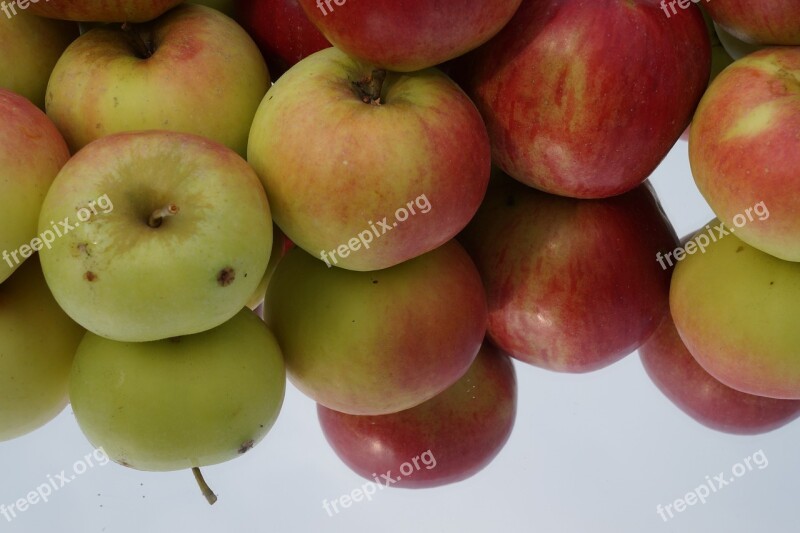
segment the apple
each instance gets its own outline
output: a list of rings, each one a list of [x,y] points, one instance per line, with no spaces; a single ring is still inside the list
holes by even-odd
[[[71,158],[53,182],[41,209],[39,231],[51,244],[41,250],[42,267],[49,286],[59,304],[77,322],[95,334],[115,340],[141,342],[201,332],[224,323],[244,307],[265,273],[272,245],[272,229],[267,199],[254,171],[237,154],[222,145],[197,136],[172,132],[151,131],[115,134],[94,142]]]
[[[388,414],[416,406],[446,389],[464,375],[479,350],[486,329],[486,301],[478,272],[463,248],[452,241],[433,251],[391,268],[372,272],[357,272],[328,267],[299,248],[291,249],[279,263],[270,282],[265,303],[265,320],[275,334],[285,356],[289,378],[300,391],[326,407],[349,414],[370,415]]]
[[[37,256],[33,256],[7,280],[0,285],[0,441],[16,438],[42,426],[56,416],[68,403],[68,378],[74,354],[85,332],[62,311],[47,288]]]
[[[783,47],[763,50],[739,60],[725,70],[709,88],[702,100],[695,116],[689,142],[689,156],[693,175],[698,188],[717,216],[730,227],[735,227],[737,237],[760,250],[789,261],[800,261],[800,175],[800,82],[800,47]],[[764,205],[767,216],[753,222],[753,206]]]
[[[64,140],[56,128],[43,112],[26,99],[5,89],[0,89],[0,166],[2,173],[0,184],[0,282],[8,278],[20,264],[34,252],[30,243],[36,237],[39,212],[49,187],[62,167],[69,158],[69,152]]]
[[[468,222],[480,204],[488,182],[491,167],[489,141],[481,117],[470,100],[457,85],[435,68],[410,74],[386,73],[349,58],[334,47],[315,53],[294,66],[270,90],[256,113],[249,140],[248,159],[264,184],[278,225],[295,244],[332,266],[361,271],[388,268],[429,251],[452,239]]]
[[[56,65],[49,83],[46,103],[47,113],[63,133],[73,153],[97,138],[117,132],[153,129],[165,129],[204,136],[221,143],[245,156],[250,125],[256,110],[270,83],[267,67],[257,47],[243,29],[220,12],[204,6],[183,5],[151,23],[129,27],[127,31],[109,26],[95,28],[80,36],[64,53]]]
[[[285,388],[285,370],[280,349],[272,334],[257,316],[245,309],[217,328],[199,334],[143,343],[116,342],[88,333],[78,347],[70,377],[70,395],[73,411],[82,430],[92,444],[103,449],[110,459],[125,466],[145,471],[167,471],[211,465],[230,460],[246,452],[259,442],[274,424],[282,405]]]
[[[706,7],[716,23],[733,36],[742,41],[755,44],[780,45],[800,45],[800,3],[794,0],[709,0]]]
[[[632,352],[652,334],[666,312],[670,272],[659,265],[657,255],[673,248],[677,240],[650,187],[645,184],[630,192],[610,199],[589,201],[560,197],[541,192],[498,174],[491,184],[480,210],[460,238],[477,265],[487,292],[489,312],[488,336],[496,345],[521,361],[553,371],[577,373],[593,371],[613,363]]]
[[[686,256],[675,268],[670,289],[670,309],[677,329],[687,349],[707,372],[727,386],[745,393],[773,398],[795,400],[800,399],[800,331],[795,325],[800,299],[800,263],[785,261],[760,251],[738,238],[740,232],[714,220],[694,239],[699,242],[702,234],[711,235],[714,239],[705,246],[705,253]]]
[[[521,4],[521,0],[440,0],[434,3],[427,0],[413,0],[402,2],[394,0],[373,0],[368,7],[352,6],[354,0],[298,0],[308,17],[334,45],[352,57],[380,68],[403,72],[410,72],[430,67],[462,55],[484,43],[504,27]]]
[[[27,98],[39,107],[44,110],[45,92],[50,75],[60,55],[78,35],[78,25],[72,22],[58,21],[40,18],[20,10],[16,16],[9,18],[0,13],[0,49],[3,53],[0,57],[0,88],[8,89]]]
[[[124,22],[135,23],[146,22],[154,19],[176,5],[180,4],[183,0],[70,0],[66,1],[58,0],[39,0],[35,2],[31,1],[28,10],[37,15],[44,17],[66,20],[86,22]]]
[[[639,350],[641,361],[648,375],[661,392],[681,410],[700,423],[710,428],[727,433],[749,435],[764,433],[785,425],[800,416],[800,401],[768,398],[740,392],[721,383],[700,366],[683,344],[670,315],[666,315],[656,331]]]
[[[345,464],[362,477],[373,479],[379,474],[388,474],[394,481],[379,478],[378,482],[390,487],[419,488],[438,486],[463,480],[472,476],[489,464],[504,446],[510,436],[516,415],[517,389],[514,367],[510,359],[487,342],[482,347],[467,373],[443,392],[418,406],[397,413],[378,416],[359,416],[340,413],[318,404],[318,415],[325,438]],[[402,468],[407,461],[413,468]]]
[[[310,21],[296,0],[239,0],[235,7],[235,18],[248,32],[259,46],[266,59],[273,77],[277,78],[302,59],[318,51],[331,46],[329,42]]]
[[[602,198],[621,194],[636,187],[656,168],[686,128],[709,80],[710,42],[700,11],[693,6],[668,19],[655,1],[643,0],[620,1],[616,0],[543,0],[524,2],[509,24],[497,36],[470,56],[471,74],[465,84],[487,123],[496,165],[519,181],[550,193],[579,198]]]

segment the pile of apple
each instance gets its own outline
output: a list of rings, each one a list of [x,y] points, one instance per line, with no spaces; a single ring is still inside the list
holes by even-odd
[[[346,464],[369,479],[430,449],[439,465],[399,481],[398,486],[435,486],[467,478],[492,461],[508,439],[516,416],[516,380],[511,358],[557,372],[588,372],[604,368],[640,348],[646,370],[667,396],[698,421],[724,431],[744,433],[771,430],[800,415],[800,328],[795,327],[800,296],[800,4],[793,0],[710,0],[709,17],[687,0],[447,0],[439,1],[223,0],[181,4],[180,0],[49,0],[0,18],[0,253],[0,406],[0,441],[26,434],[56,416],[69,401],[86,438],[123,466],[152,471],[194,469],[227,461],[255,447],[274,424],[283,402],[286,378],[316,402],[325,436]],[[759,201],[770,207],[770,218],[748,224],[666,270],[655,260],[680,244],[647,179],[692,121],[689,156],[697,185],[723,224]],[[761,50],[735,61],[721,47],[733,39]],[[430,212],[399,216],[424,194]],[[325,253],[338,258],[333,268],[321,260]]]

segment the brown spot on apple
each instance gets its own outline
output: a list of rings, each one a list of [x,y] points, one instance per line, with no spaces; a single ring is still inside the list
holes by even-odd
[[[238,450],[238,454],[243,454],[250,450],[254,445],[254,440],[251,439],[243,443]]]
[[[90,271],[87,271],[84,275],[84,277],[87,281],[92,282],[96,280],[97,278],[96,274]]]
[[[217,281],[221,287],[226,287],[233,283],[235,279],[235,270],[231,267],[226,267],[220,271],[217,277]]]

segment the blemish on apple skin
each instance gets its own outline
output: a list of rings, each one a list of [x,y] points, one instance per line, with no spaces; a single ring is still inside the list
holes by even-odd
[[[254,441],[252,439],[243,443],[238,450],[238,452],[240,455],[245,453],[251,449],[252,449],[254,445]]]
[[[227,267],[220,271],[217,277],[217,281],[221,287],[226,287],[233,283],[235,279],[235,270],[231,267]]]
[[[743,246],[739,246],[736,251],[735,253],[739,253],[744,250]]]
[[[89,271],[87,271],[84,275],[84,277],[87,281],[92,282],[96,280],[98,278],[97,277],[93,272]]]
[[[90,257],[91,255],[88,248],[88,243],[79,243],[77,246],[78,251],[83,254],[85,254]]]

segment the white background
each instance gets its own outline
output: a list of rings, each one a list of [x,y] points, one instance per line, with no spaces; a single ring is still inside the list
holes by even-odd
[[[588,375],[562,375],[516,363],[520,399],[516,424],[508,444],[492,464],[472,478],[455,485],[425,490],[386,489],[330,518],[322,507],[323,499],[333,500],[365,483],[340,462],[325,442],[317,421],[315,405],[289,385],[284,409],[273,431],[254,449],[235,461],[204,469],[205,476],[220,498],[211,508],[200,495],[190,472],[158,473],[137,472],[111,463],[91,469],[51,496],[49,503],[38,503],[9,523],[0,515],[0,531],[41,533],[46,531],[135,533],[214,532],[468,532],[649,533],[667,531],[684,533],[751,532],[785,533],[798,531],[797,499],[800,494],[800,421],[765,435],[751,437],[731,436],[706,429],[679,411],[651,384],[635,353],[608,368]],[[93,449],[80,432],[69,406],[56,420],[27,436],[0,444],[0,503],[10,504],[64,469],[70,474],[73,464]],[[681,141],[651,178],[679,237],[706,224],[713,216],[694,186],[689,170],[686,143]],[[670,503],[723,470],[729,478],[732,466],[761,449],[770,463],[762,470],[756,469],[665,523],[656,512],[656,505]]]

